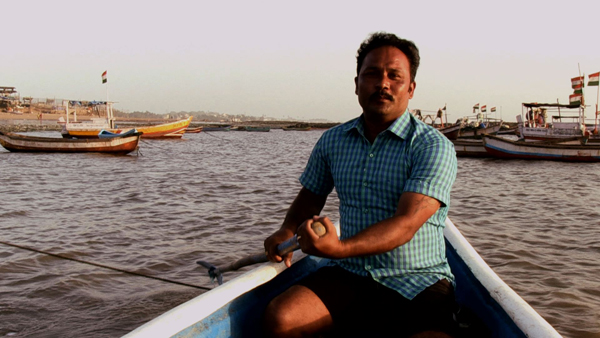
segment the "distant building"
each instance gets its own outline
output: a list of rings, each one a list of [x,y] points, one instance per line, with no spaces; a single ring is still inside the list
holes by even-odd
[[[15,107],[19,105],[19,97],[18,93],[14,87],[0,87],[0,109],[8,111],[12,111]]]

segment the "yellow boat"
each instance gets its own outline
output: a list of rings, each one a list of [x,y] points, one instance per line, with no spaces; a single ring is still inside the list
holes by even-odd
[[[143,126],[136,126],[133,128],[118,128],[115,124],[115,120],[113,116],[111,101],[106,103],[107,114],[107,118],[98,118],[87,121],[77,121],[75,116],[75,121],[69,121],[68,102],[64,105],[67,113],[67,120],[58,122],[64,125],[61,133],[64,138],[98,138],[101,131],[106,131],[117,134],[124,133],[132,129],[142,132],[142,138],[149,139],[166,139],[181,138],[191,122],[193,117],[173,122],[155,125]]]

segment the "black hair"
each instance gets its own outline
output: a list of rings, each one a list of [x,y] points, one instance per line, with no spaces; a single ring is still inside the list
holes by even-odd
[[[415,44],[412,41],[400,38],[393,34],[384,32],[377,32],[371,34],[360,46],[357,52],[357,76],[358,76],[364,60],[369,52],[381,47],[388,46],[396,47],[397,48],[406,55],[410,65],[410,70],[411,82],[414,82],[420,62],[420,58],[419,51]]]

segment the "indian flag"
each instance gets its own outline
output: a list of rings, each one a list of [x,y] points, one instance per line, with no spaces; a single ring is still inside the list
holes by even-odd
[[[589,75],[589,79],[588,86],[599,86],[600,84],[600,72],[598,72]]]
[[[580,84],[573,85],[574,93],[578,94],[582,94],[583,93],[582,88],[583,90],[583,83],[578,83]]]
[[[575,89],[577,85],[583,86],[584,81],[584,77],[583,76],[579,76],[571,79],[572,84],[572,88]]]
[[[106,71],[102,73],[102,81],[103,85],[105,83],[107,83],[107,71]]]
[[[582,101],[582,94],[573,94],[569,96],[570,105],[581,105]]]
[[[479,103],[478,103],[474,105],[473,108],[474,109],[479,109]]]
[[[482,105],[484,106],[481,106],[481,112],[486,112],[486,105]]]
[[[489,110],[492,112],[496,112],[496,107],[493,107]]]

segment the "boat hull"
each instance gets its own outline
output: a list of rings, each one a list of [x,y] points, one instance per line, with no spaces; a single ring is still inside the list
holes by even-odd
[[[135,127],[136,130],[143,133],[141,138],[148,139],[174,139],[181,138],[190,124],[193,117],[189,117],[188,119],[158,125]],[[76,124],[72,123],[65,125],[65,126],[62,132],[63,137],[68,138],[74,137],[77,138],[98,138],[98,135],[102,129],[98,129],[96,126],[88,128],[85,123]],[[135,128],[103,128],[106,130],[113,133],[123,133]]]
[[[459,133],[461,128],[460,124],[456,125],[455,125],[443,127],[438,129],[438,131],[439,131],[450,140],[455,140],[459,137]]]
[[[458,138],[481,138],[485,134],[493,134],[498,132],[501,128],[501,123],[490,123],[490,125],[484,128],[478,127],[464,127],[460,130]]]
[[[480,139],[458,139],[454,140],[451,140],[454,145],[457,157],[469,157],[484,158],[491,157],[491,154],[488,153],[483,145],[483,141]]]
[[[28,136],[8,133],[9,134],[0,133],[0,143],[3,147],[12,152],[34,152],[75,153],[94,152],[121,155],[127,154],[137,149],[141,133],[131,133],[126,136],[119,136],[110,138],[86,139],[81,140],[77,139],[53,138]]]
[[[544,160],[548,160],[574,162],[600,162],[600,145],[585,145],[553,143],[513,141],[489,135],[483,136],[484,146],[487,152],[494,157],[500,158],[513,159]]]
[[[203,127],[200,127],[192,128],[189,127],[185,129],[185,133],[200,133],[203,129]]]
[[[284,264],[267,263],[235,279],[197,297],[162,315],[125,336],[129,338],[146,337],[262,337],[261,326],[261,316],[268,302],[292,284],[318,268],[329,263],[328,260],[296,253],[291,268],[286,269]],[[467,309],[479,316],[479,322],[485,326],[491,337],[561,337],[558,333],[521,298],[492,271],[465,239],[451,221],[447,219],[444,232],[446,239],[446,251],[449,263],[456,278],[456,297],[462,308]]]

